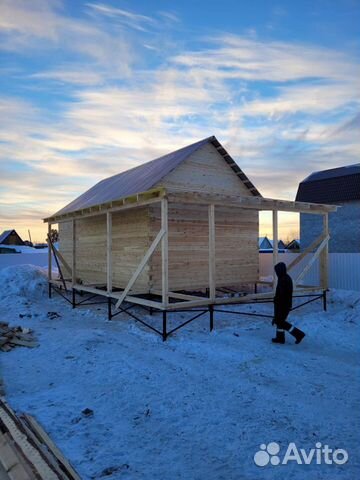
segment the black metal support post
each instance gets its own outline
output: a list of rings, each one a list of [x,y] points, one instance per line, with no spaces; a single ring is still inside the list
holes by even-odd
[[[256,294],[258,290],[257,285],[257,284],[255,281],[254,288],[254,293]]]
[[[110,321],[112,318],[112,302],[111,297],[108,297],[108,320]]]
[[[163,311],[162,313],[163,319],[163,328],[162,335],[163,341],[166,341],[167,337],[167,311]]]
[[[324,311],[327,311],[327,292],[325,289],[323,292],[323,307]]]
[[[75,309],[76,305],[76,293],[74,288],[72,288],[72,308]]]
[[[210,331],[213,331],[214,325],[214,309],[213,305],[209,305],[209,310],[210,326]]]
[[[51,282],[48,282],[48,298],[51,299],[52,297],[52,287]]]

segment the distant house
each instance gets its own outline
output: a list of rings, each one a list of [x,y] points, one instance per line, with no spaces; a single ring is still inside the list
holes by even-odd
[[[290,241],[286,247],[286,250],[295,251],[301,250],[300,249],[300,240],[298,239],[293,239],[291,242]]]
[[[285,250],[286,246],[284,242],[281,240],[279,240],[278,243],[278,249],[281,250]]]
[[[348,253],[360,252],[360,163],[358,164],[320,171],[313,173],[299,184],[296,201],[319,203],[333,204],[341,206],[337,211],[329,214],[329,225],[330,235],[329,252]],[[321,233],[322,225],[321,217],[310,214],[300,213],[300,231],[301,247],[305,248]]]
[[[268,239],[267,235],[264,237],[259,237],[258,241],[259,249],[260,252],[272,252],[273,250],[273,240]],[[284,252],[285,250],[285,245],[283,241],[279,239],[278,244],[278,251],[280,252]]]
[[[15,230],[5,230],[0,236],[0,245],[10,245],[23,246],[24,244],[23,240],[21,238],[17,233]]]
[[[260,252],[262,250],[272,250],[273,248],[272,242],[266,236],[264,237],[259,237],[258,242]]]

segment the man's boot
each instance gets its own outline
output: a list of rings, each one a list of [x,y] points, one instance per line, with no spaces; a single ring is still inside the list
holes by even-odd
[[[295,344],[299,344],[303,339],[305,337],[305,333],[296,327],[295,327],[291,324],[289,322],[285,321],[284,324],[284,329],[290,333],[295,339]]]
[[[303,339],[305,337],[305,333],[296,327],[292,327],[292,329],[288,331],[293,337],[294,335],[295,340],[295,344],[299,344]]]
[[[277,329],[276,332],[276,337],[274,338],[272,338],[272,342],[275,343],[284,344],[285,342],[285,331],[281,329]]]

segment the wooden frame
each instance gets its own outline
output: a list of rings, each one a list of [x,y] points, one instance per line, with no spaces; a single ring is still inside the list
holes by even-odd
[[[48,226],[47,242],[48,244],[48,279],[50,283],[52,279],[52,257],[51,238],[51,231],[52,223],[50,222],[49,221]]]
[[[272,219],[273,241],[273,271],[275,266],[278,262],[278,212],[277,210],[273,210],[272,215]],[[273,277],[273,289],[277,288],[276,287],[277,281],[275,274]]]
[[[73,226],[73,258],[71,287],[76,290],[89,292],[116,299],[116,306],[118,310],[124,301],[166,311],[196,307],[246,302],[250,300],[273,299],[276,284],[275,279],[272,283],[272,290],[265,293],[257,293],[234,297],[216,296],[216,255],[215,240],[216,222],[215,215],[217,206],[233,207],[239,210],[245,209],[268,210],[273,211],[273,265],[278,262],[278,211],[287,211],[319,214],[323,216],[323,233],[296,259],[288,266],[289,271],[301,261],[315,248],[317,249],[295,280],[295,293],[302,293],[326,290],[328,285],[327,277],[328,245],[329,238],[328,225],[328,213],[336,210],[337,206],[284,201],[259,197],[237,197],[222,195],[201,194],[196,192],[189,192],[183,193],[167,191],[161,188],[114,202],[81,212],[74,212],[71,218],[68,213],[65,218],[51,217],[49,221],[49,232],[51,227],[51,223],[72,220]],[[168,219],[168,206],[169,202],[188,204],[197,204],[208,205],[208,267],[209,275],[208,296],[199,296],[169,291],[169,265],[168,254],[169,250]],[[113,291],[112,278],[112,213],[131,208],[138,208],[156,203],[161,203],[161,228],[132,275],[123,291]],[[106,290],[94,286],[78,284],[76,277],[76,219],[95,215],[106,215]],[[142,293],[148,293],[160,298],[160,301],[144,298],[132,291],[135,283],[159,245],[161,245],[161,272],[162,276],[161,289]],[[299,284],[319,256],[321,285],[308,287]],[[51,255],[49,255],[49,283],[56,283],[51,276]]]
[[[107,292],[110,293],[112,292],[112,213],[108,211],[106,214],[107,218],[107,273]]]
[[[216,265],[215,260],[216,260],[215,237],[215,205],[211,203],[208,207],[208,213],[209,235],[209,253],[208,251],[209,257],[209,298],[213,301],[215,301],[216,295]]]

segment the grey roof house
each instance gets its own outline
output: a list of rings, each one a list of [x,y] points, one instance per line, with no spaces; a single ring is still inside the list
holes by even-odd
[[[315,172],[303,180],[299,185],[296,200],[307,202],[333,204],[341,206],[337,211],[329,214],[329,228],[331,238],[329,244],[329,251],[340,253],[360,253],[360,163],[353,165]],[[300,230],[301,248],[306,248],[321,231],[321,219],[310,214],[300,213]]]

